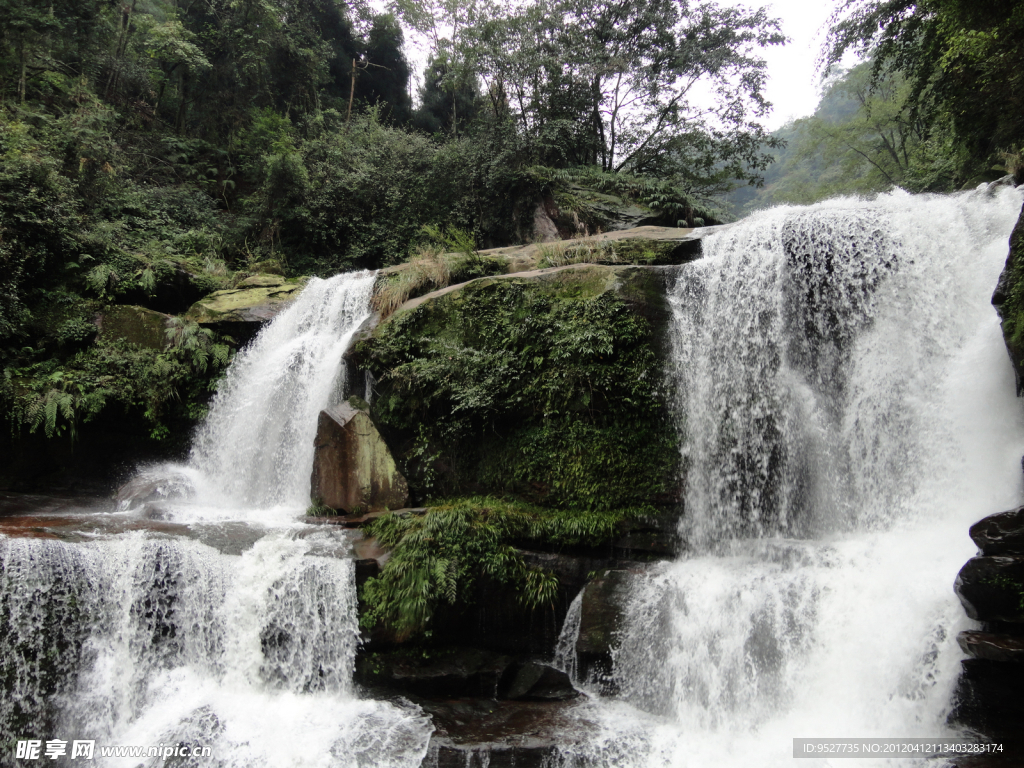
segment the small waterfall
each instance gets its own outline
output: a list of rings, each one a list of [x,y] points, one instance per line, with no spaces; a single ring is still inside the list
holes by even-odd
[[[0,617],[0,663],[11,694],[0,699],[0,734],[30,738],[96,739],[99,744],[151,745],[187,743],[212,747],[211,766],[305,766],[312,755],[330,766],[418,766],[428,743],[430,725],[416,710],[354,698],[351,677],[358,634],[352,560],[329,556],[336,545],[328,531],[301,539],[268,535],[241,555],[227,555],[197,541],[152,539],[139,532],[83,545],[35,539],[0,539]]]
[[[208,415],[196,433],[187,465],[161,465],[143,469],[132,485],[173,502],[163,514],[185,521],[237,519],[264,519],[270,523],[307,507],[318,412],[343,398],[345,386],[342,357],[358,327],[370,316],[369,302],[375,278],[374,272],[340,274],[327,280],[312,278],[295,301],[262,329],[252,343],[239,352],[219,386]],[[129,497],[124,507],[137,503]],[[176,503],[187,498],[186,506]]]
[[[553,665],[567,673],[574,685],[579,686],[578,673],[578,658],[576,649],[582,618],[582,603],[584,592],[581,590],[570,604],[557,641],[554,654]]]
[[[1020,191],[1002,187],[945,197],[892,193],[871,201],[837,199],[808,208],[780,208],[763,212],[703,240],[706,258],[681,268],[671,301],[685,489],[684,556],[639,578],[625,609],[625,628],[613,664],[620,695],[583,708],[583,716],[601,724],[587,746],[566,749],[565,765],[636,766],[789,766],[793,737],[906,737],[942,735],[961,656],[955,634],[970,624],[951,589],[957,570],[974,552],[966,528],[983,515],[1021,503],[1024,422],[995,313],[989,303],[1023,199]]]
[[[369,315],[369,301],[375,273],[363,272],[311,280],[294,302],[263,329],[254,341],[237,356],[216,394],[208,416],[196,435],[188,464],[206,480],[200,490],[216,489],[214,498],[260,509],[281,505],[304,508],[309,502],[309,478],[312,466],[313,448],[318,412],[341,397],[344,386],[341,358],[356,329]]]

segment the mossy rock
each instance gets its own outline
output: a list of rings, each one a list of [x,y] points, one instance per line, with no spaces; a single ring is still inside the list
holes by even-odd
[[[166,330],[171,316],[138,306],[124,305],[107,307],[97,317],[97,325],[99,329],[98,341],[123,340],[141,347],[158,350],[164,349],[167,344]]]
[[[213,292],[191,306],[186,315],[188,319],[204,325],[227,323],[250,323],[261,324],[271,319],[298,296],[304,286],[305,281],[291,282],[278,275],[258,275],[245,279],[237,288]]]
[[[378,383],[373,401],[374,419],[390,443],[416,498],[471,493],[508,493],[534,503],[570,508],[604,509],[673,503],[678,454],[674,421],[667,409],[666,382],[663,370],[669,312],[665,296],[666,273],[655,269],[587,264],[476,280],[410,301],[378,327],[357,349],[358,364],[372,373]]]

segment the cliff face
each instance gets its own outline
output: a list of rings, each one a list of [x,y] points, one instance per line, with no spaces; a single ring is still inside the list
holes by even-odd
[[[1004,269],[999,279],[992,301],[1000,317],[1004,339],[1016,374],[1018,396],[1024,395],[1024,208],[1011,235],[1009,252]]]

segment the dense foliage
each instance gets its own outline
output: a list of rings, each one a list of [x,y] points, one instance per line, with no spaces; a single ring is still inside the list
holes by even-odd
[[[381,624],[402,637],[427,630],[439,605],[473,604],[478,581],[489,579],[515,588],[524,607],[533,608],[552,603],[559,584],[554,574],[528,566],[513,543],[543,542],[547,545],[595,545],[611,539],[618,523],[643,511],[635,509],[607,511],[556,511],[514,501],[491,498],[473,497],[439,502],[422,513],[383,516],[376,519],[365,531],[392,552],[380,575],[366,582],[362,596],[368,607],[361,620],[366,627]]]
[[[415,493],[423,498],[483,488],[562,508],[605,510],[659,502],[671,494],[676,458],[674,425],[666,410],[658,349],[660,330],[607,287],[608,272],[587,268],[565,271],[549,282],[508,279],[481,282],[392,318],[362,348],[363,361],[379,382],[372,409],[376,420],[407,448],[402,458]]]
[[[895,73],[906,81],[908,89],[903,106],[910,119],[923,119],[926,133],[935,138],[948,131],[955,138],[956,148],[966,153],[967,167],[976,173],[985,169],[999,152],[1019,153],[1024,142],[1024,77],[1020,65],[1024,47],[1024,4],[1017,0],[990,0],[980,3],[969,0],[846,0],[834,14],[824,55],[826,65],[835,65],[847,50],[871,53],[873,78],[877,84]]]

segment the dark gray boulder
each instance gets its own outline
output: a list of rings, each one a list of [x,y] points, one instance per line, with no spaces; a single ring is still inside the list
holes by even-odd
[[[969,535],[985,556],[1024,554],[1024,506],[1015,509],[988,516],[971,526]]]

